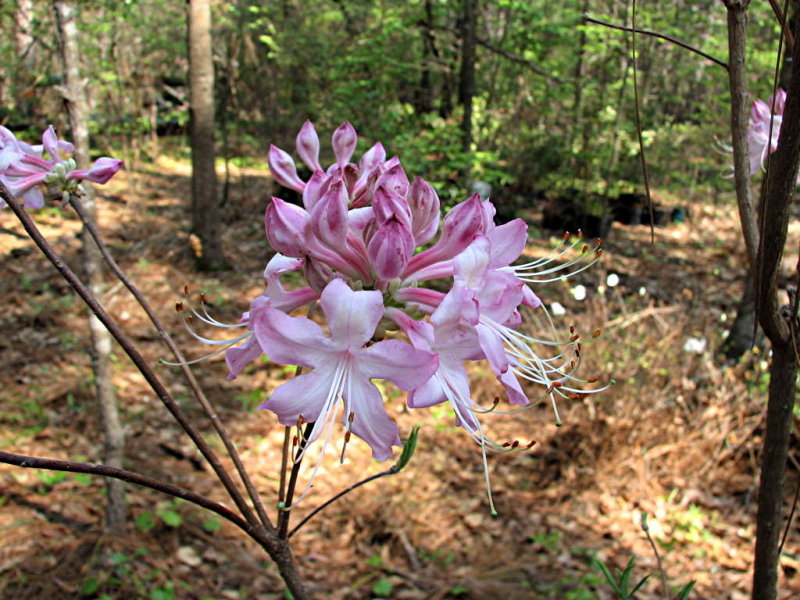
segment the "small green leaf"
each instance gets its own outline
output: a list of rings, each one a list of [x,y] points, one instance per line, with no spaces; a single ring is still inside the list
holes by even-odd
[[[464,594],[468,592],[468,589],[464,586],[455,586],[449,591],[450,595],[457,596],[463,595]]]
[[[114,552],[109,556],[109,560],[113,565],[117,566],[125,563],[128,559],[127,555],[123,553],[119,552]]]
[[[178,512],[169,509],[165,509],[158,511],[158,515],[167,526],[172,527],[179,527],[182,523],[182,518]]]
[[[379,554],[372,554],[374,555],[370,556],[367,562],[368,565],[374,567],[378,567],[382,565],[382,560]]]
[[[388,578],[384,577],[380,579],[373,585],[372,590],[375,595],[383,597],[387,597],[391,594],[393,589],[393,584]]]
[[[142,532],[146,533],[155,527],[156,521],[152,513],[148,511],[146,511],[136,515],[135,520],[136,527]]]
[[[686,600],[689,596],[689,595],[697,581],[691,581],[681,590],[675,600]]]
[[[213,533],[220,529],[221,525],[221,520],[215,517],[209,517],[202,522],[203,529],[209,533]]]
[[[399,460],[394,466],[395,472],[398,472],[406,466],[412,457],[414,453],[418,439],[420,426],[414,426],[408,438],[404,443],[402,452]]]
[[[83,485],[87,485],[91,483],[92,477],[89,475],[81,473],[75,473],[72,477],[75,482]]]
[[[100,586],[100,585],[97,579],[92,576],[84,581],[80,592],[82,596],[92,596],[96,593]]]

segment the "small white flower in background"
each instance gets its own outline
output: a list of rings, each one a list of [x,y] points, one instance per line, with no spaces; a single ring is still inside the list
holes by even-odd
[[[704,338],[699,338],[691,337],[686,340],[683,346],[683,350],[685,353],[702,354],[704,353],[707,347],[707,340]]]
[[[566,314],[566,311],[563,305],[558,302],[553,302],[550,306],[550,311],[553,316],[562,316]]]
[[[638,292],[640,296],[644,297],[646,295],[647,291],[646,287],[642,286],[643,287],[640,287]]]
[[[597,289],[597,294],[603,297],[606,291],[606,287],[602,285],[599,285]]]
[[[585,299],[587,294],[585,286],[581,285],[576,285],[571,291],[572,295],[576,300],[581,301]]]
[[[617,274],[615,273],[611,273],[607,276],[606,283],[609,288],[613,288],[619,284],[619,278]]]

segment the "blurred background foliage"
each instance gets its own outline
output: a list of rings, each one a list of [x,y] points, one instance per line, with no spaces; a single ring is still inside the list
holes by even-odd
[[[449,201],[461,198],[464,173],[492,184],[497,200],[524,205],[533,196],[576,190],[610,195],[642,189],[633,107],[630,34],[582,22],[582,14],[621,25],[630,25],[629,2],[620,0],[483,0],[477,4],[475,83],[472,144],[462,147],[460,87],[463,16],[461,0],[351,0],[233,0],[214,4],[214,25],[218,146],[226,157],[265,158],[269,142],[291,150],[296,131],[305,119],[312,119],[323,137],[323,152],[329,151],[326,137],[342,120],[352,121],[366,145],[381,139],[390,154],[400,155],[408,172],[429,178]],[[79,3],[84,73],[88,77],[97,150],[123,152],[130,167],[140,167],[164,149],[167,135],[184,135],[188,117],[186,22],[172,0],[84,0]],[[728,98],[726,71],[714,63],[660,39],[640,35],[636,44],[643,131],[654,185],[681,195],[707,194],[730,171],[719,144],[727,142]],[[58,66],[49,3],[21,0],[0,3],[0,23],[12,35],[0,37],[0,123],[15,130],[40,131],[60,110]],[[718,0],[678,0],[639,8],[636,26],[676,37],[720,59],[727,59],[726,10]],[[770,94],[778,29],[767,2],[750,5],[750,88],[755,97]]]

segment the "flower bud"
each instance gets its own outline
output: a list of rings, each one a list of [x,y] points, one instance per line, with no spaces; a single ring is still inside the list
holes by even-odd
[[[408,194],[409,188],[409,183],[408,178],[398,160],[398,162],[392,166],[379,177],[376,183],[376,188],[383,187],[404,197]]]
[[[301,128],[296,139],[296,149],[298,154],[305,164],[313,171],[319,171],[323,170],[319,162],[319,156],[320,144],[318,136],[311,121],[307,120]]]
[[[108,157],[102,157],[97,159],[93,165],[87,170],[71,170],[66,176],[70,179],[78,179],[91,181],[100,184],[105,184],[119,171],[123,164],[122,160]]]
[[[328,189],[331,182],[331,178],[321,170],[315,172],[308,181],[303,191],[303,204],[307,211],[311,211],[321,197]]]
[[[376,273],[380,279],[389,280],[396,278],[401,274],[414,250],[414,240],[410,230],[407,226],[395,218],[391,218],[381,225],[372,237],[367,248],[369,258]]]
[[[310,214],[311,231],[318,240],[332,249],[342,251],[344,247],[348,230],[347,197],[344,181],[340,179],[331,183],[328,189],[315,205]]]
[[[417,246],[423,245],[432,239],[437,234],[440,216],[440,202],[437,194],[433,187],[422,178],[417,177],[411,185],[408,200],[412,215],[412,230]]]
[[[411,229],[412,217],[411,210],[406,200],[403,196],[392,190],[381,186],[376,191],[373,198],[373,208],[375,217],[379,224],[381,224],[394,217],[404,224],[407,228]]]
[[[270,145],[270,149],[268,155],[268,164],[273,178],[281,185],[299,192],[303,192],[305,184],[298,176],[295,163],[289,154],[273,145]]]
[[[357,142],[357,135],[353,126],[348,122],[343,122],[332,135],[332,144],[339,168],[343,168],[352,156],[355,150]]]
[[[273,249],[282,254],[291,257],[298,258],[304,255],[307,248],[305,229],[308,222],[308,213],[301,208],[286,202],[274,196],[265,213],[265,225],[267,238]]]

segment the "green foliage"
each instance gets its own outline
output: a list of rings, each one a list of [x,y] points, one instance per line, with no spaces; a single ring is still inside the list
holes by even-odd
[[[620,600],[628,600],[634,597],[634,595],[644,584],[649,579],[650,575],[646,575],[632,588],[630,588],[633,568],[635,564],[635,560],[632,556],[623,571],[615,570],[615,575],[612,575],[608,568],[598,559],[593,559],[592,563],[595,568],[601,572],[612,589]]]
[[[375,582],[372,587],[372,591],[376,596],[383,597],[389,597],[392,593],[394,587],[391,581],[387,577],[382,577]]]

